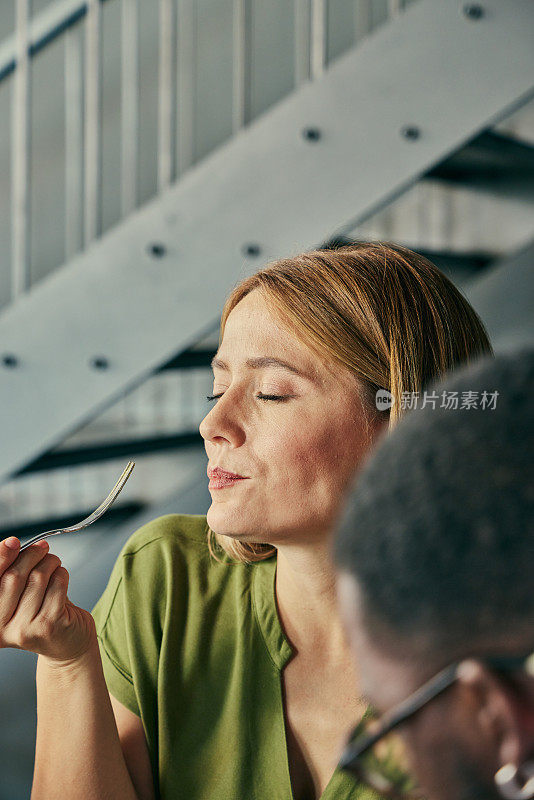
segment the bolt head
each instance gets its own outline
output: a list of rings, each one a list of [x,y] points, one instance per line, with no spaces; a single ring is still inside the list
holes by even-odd
[[[102,356],[98,356],[91,359],[90,363],[91,367],[97,370],[104,370],[109,368],[109,361],[106,357]]]
[[[254,243],[248,243],[243,246],[243,252],[246,256],[251,257],[257,257],[261,252],[261,248],[258,244]]]
[[[308,127],[303,130],[302,134],[305,140],[312,142],[317,142],[321,137],[321,132],[319,128],[315,127]]]
[[[463,6],[462,12],[467,19],[474,20],[478,20],[482,18],[484,14],[484,8],[479,4],[474,3],[470,3]]]
[[[410,141],[414,141],[418,139],[421,135],[421,131],[419,127],[414,125],[406,125],[401,130],[401,135],[406,139]]]
[[[160,243],[152,243],[147,248],[148,252],[152,257],[157,258],[161,258],[166,255],[166,248],[164,244]]]
[[[2,356],[2,363],[5,367],[10,368],[14,368],[18,366],[19,362],[18,358],[13,354],[8,353]]]

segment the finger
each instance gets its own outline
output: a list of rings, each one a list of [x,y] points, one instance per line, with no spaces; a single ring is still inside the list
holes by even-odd
[[[18,556],[20,548],[20,541],[15,537],[13,536],[1,541],[0,548],[0,577],[5,570]]]
[[[7,568],[12,566],[18,571],[29,573],[30,569],[48,552],[49,546],[47,540],[43,540],[32,545],[21,552],[19,548],[15,550],[11,550],[3,543],[0,549],[0,577]],[[16,537],[9,537],[16,540]],[[5,567],[2,569],[2,562]]]
[[[37,617],[52,620],[56,620],[60,619],[64,611],[67,595],[69,580],[69,572],[63,567],[59,566],[52,574],[40,608]]]
[[[48,543],[44,541],[31,546],[21,553],[3,572],[0,577],[0,625],[6,624],[12,616],[19,602],[21,596],[25,588],[29,573],[34,566],[47,555]]]
[[[31,620],[19,609],[3,630],[3,646],[14,647],[38,653],[42,653],[54,647],[63,630],[61,624],[63,620],[66,600],[67,581],[63,575],[68,574],[61,565],[55,569],[50,576],[41,608],[35,618]]]
[[[20,622],[23,620],[31,621],[39,612],[46,591],[49,584],[50,577],[61,564],[61,560],[57,555],[48,553],[44,558],[33,567],[28,576],[24,590],[12,617]]]

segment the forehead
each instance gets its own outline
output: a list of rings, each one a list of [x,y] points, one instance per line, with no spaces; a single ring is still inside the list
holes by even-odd
[[[244,297],[232,310],[227,317],[223,337],[223,344],[228,345],[245,347],[265,344],[273,344],[283,349],[301,353],[303,357],[311,358],[313,355],[310,350],[283,322],[280,316],[272,312],[262,292],[258,290],[254,290]]]
[[[333,359],[328,360],[321,356],[293,333],[288,325],[270,309],[261,291],[256,289],[249,293],[232,309],[227,318],[221,344],[218,350],[214,366],[218,366],[220,361],[242,363],[253,357],[257,360],[267,357],[261,366],[266,367],[275,366],[267,361],[270,357],[288,362],[305,373],[318,384],[326,384],[333,380],[338,384],[353,386],[356,380],[354,375]]]

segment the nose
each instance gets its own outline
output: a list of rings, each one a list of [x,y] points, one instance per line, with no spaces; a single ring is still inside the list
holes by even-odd
[[[239,446],[244,439],[244,430],[239,418],[239,406],[236,397],[230,397],[231,392],[228,388],[221,397],[213,402],[213,406],[200,423],[199,428],[199,432],[204,440],[216,442],[224,439],[234,446]]]

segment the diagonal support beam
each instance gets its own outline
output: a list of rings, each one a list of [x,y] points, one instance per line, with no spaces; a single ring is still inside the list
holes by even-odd
[[[495,352],[503,352],[521,347],[534,347],[534,320],[532,312],[534,305],[534,239],[516,252],[499,260],[494,267],[472,282],[465,290],[466,296],[485,324]]]
[[[421,0],[335,62],[318,81],[308,83],[261,116],[184,175],[179,182],[131,216],[0,314],[0,405],[3,425],[0,452],[0,482],[61,442],[63,438],[209,331],[219,317],[224,297],[240,278],[272,259],[315,246],[346,225],[348,230],[398,195],[422,175],[476,135],[526,102],[533,95],[534,55],[531,32],[534,27],[534,4],[529,0],[485,0],[481,18],[467,17],[462,11],[464,4],[445,0]]]

